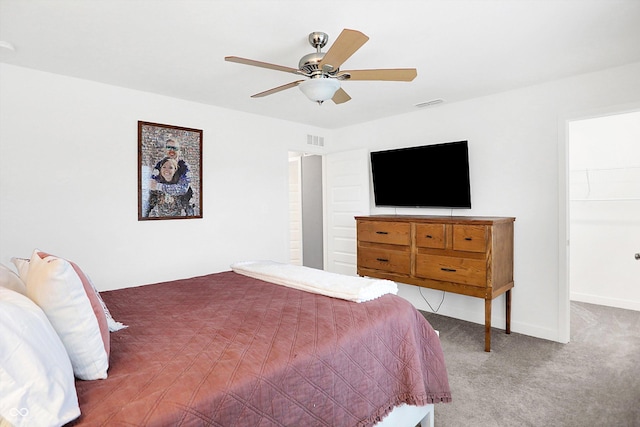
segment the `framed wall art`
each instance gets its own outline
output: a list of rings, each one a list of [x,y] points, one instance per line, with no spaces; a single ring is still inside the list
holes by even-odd
[[[188,219],[193,218],[202,218],[202,130],[147,122],[138,121],[138,220]]]

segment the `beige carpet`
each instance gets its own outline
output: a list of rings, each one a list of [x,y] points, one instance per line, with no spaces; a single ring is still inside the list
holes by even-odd
[[[454,403],[435,406],[435,427],[462,427],[567,426],[640,427],[640,312],[573,302],[571,306],[571,343],[562,344],[513,333],[509,335],[498,329],[492,329],[492,352],[484,352],[484,326],[430,313],[422,312],[428,320],[439,331],[447,365]]]

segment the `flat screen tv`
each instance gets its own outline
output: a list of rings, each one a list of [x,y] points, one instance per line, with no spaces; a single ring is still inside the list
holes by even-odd
[[[371,162],[375,206],[404,207],[463,208],[471,208],[468,147],[467,141],[458,141],[431,145],[371,152]]]

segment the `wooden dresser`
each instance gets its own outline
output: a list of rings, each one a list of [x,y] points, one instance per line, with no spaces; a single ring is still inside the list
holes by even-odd
[[[515,217],[468,217],[380,215],[357,217],[357,271],[359,275],[380,278],[485,299],[485,351],[490,351],[491,339],[491,317],[492,299],[506,292],[506,333],[510,333],[511,301],[511,290],[513,286],[513,228]]]

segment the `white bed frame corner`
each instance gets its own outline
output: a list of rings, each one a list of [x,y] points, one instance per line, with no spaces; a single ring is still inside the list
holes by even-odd
[[[374,426],[379,427],[414,427],[419,424],[422,427],[434,427],[434,404],[430,404],[423,406],[418,406],[403,404],[396,407],[381,421]]]

